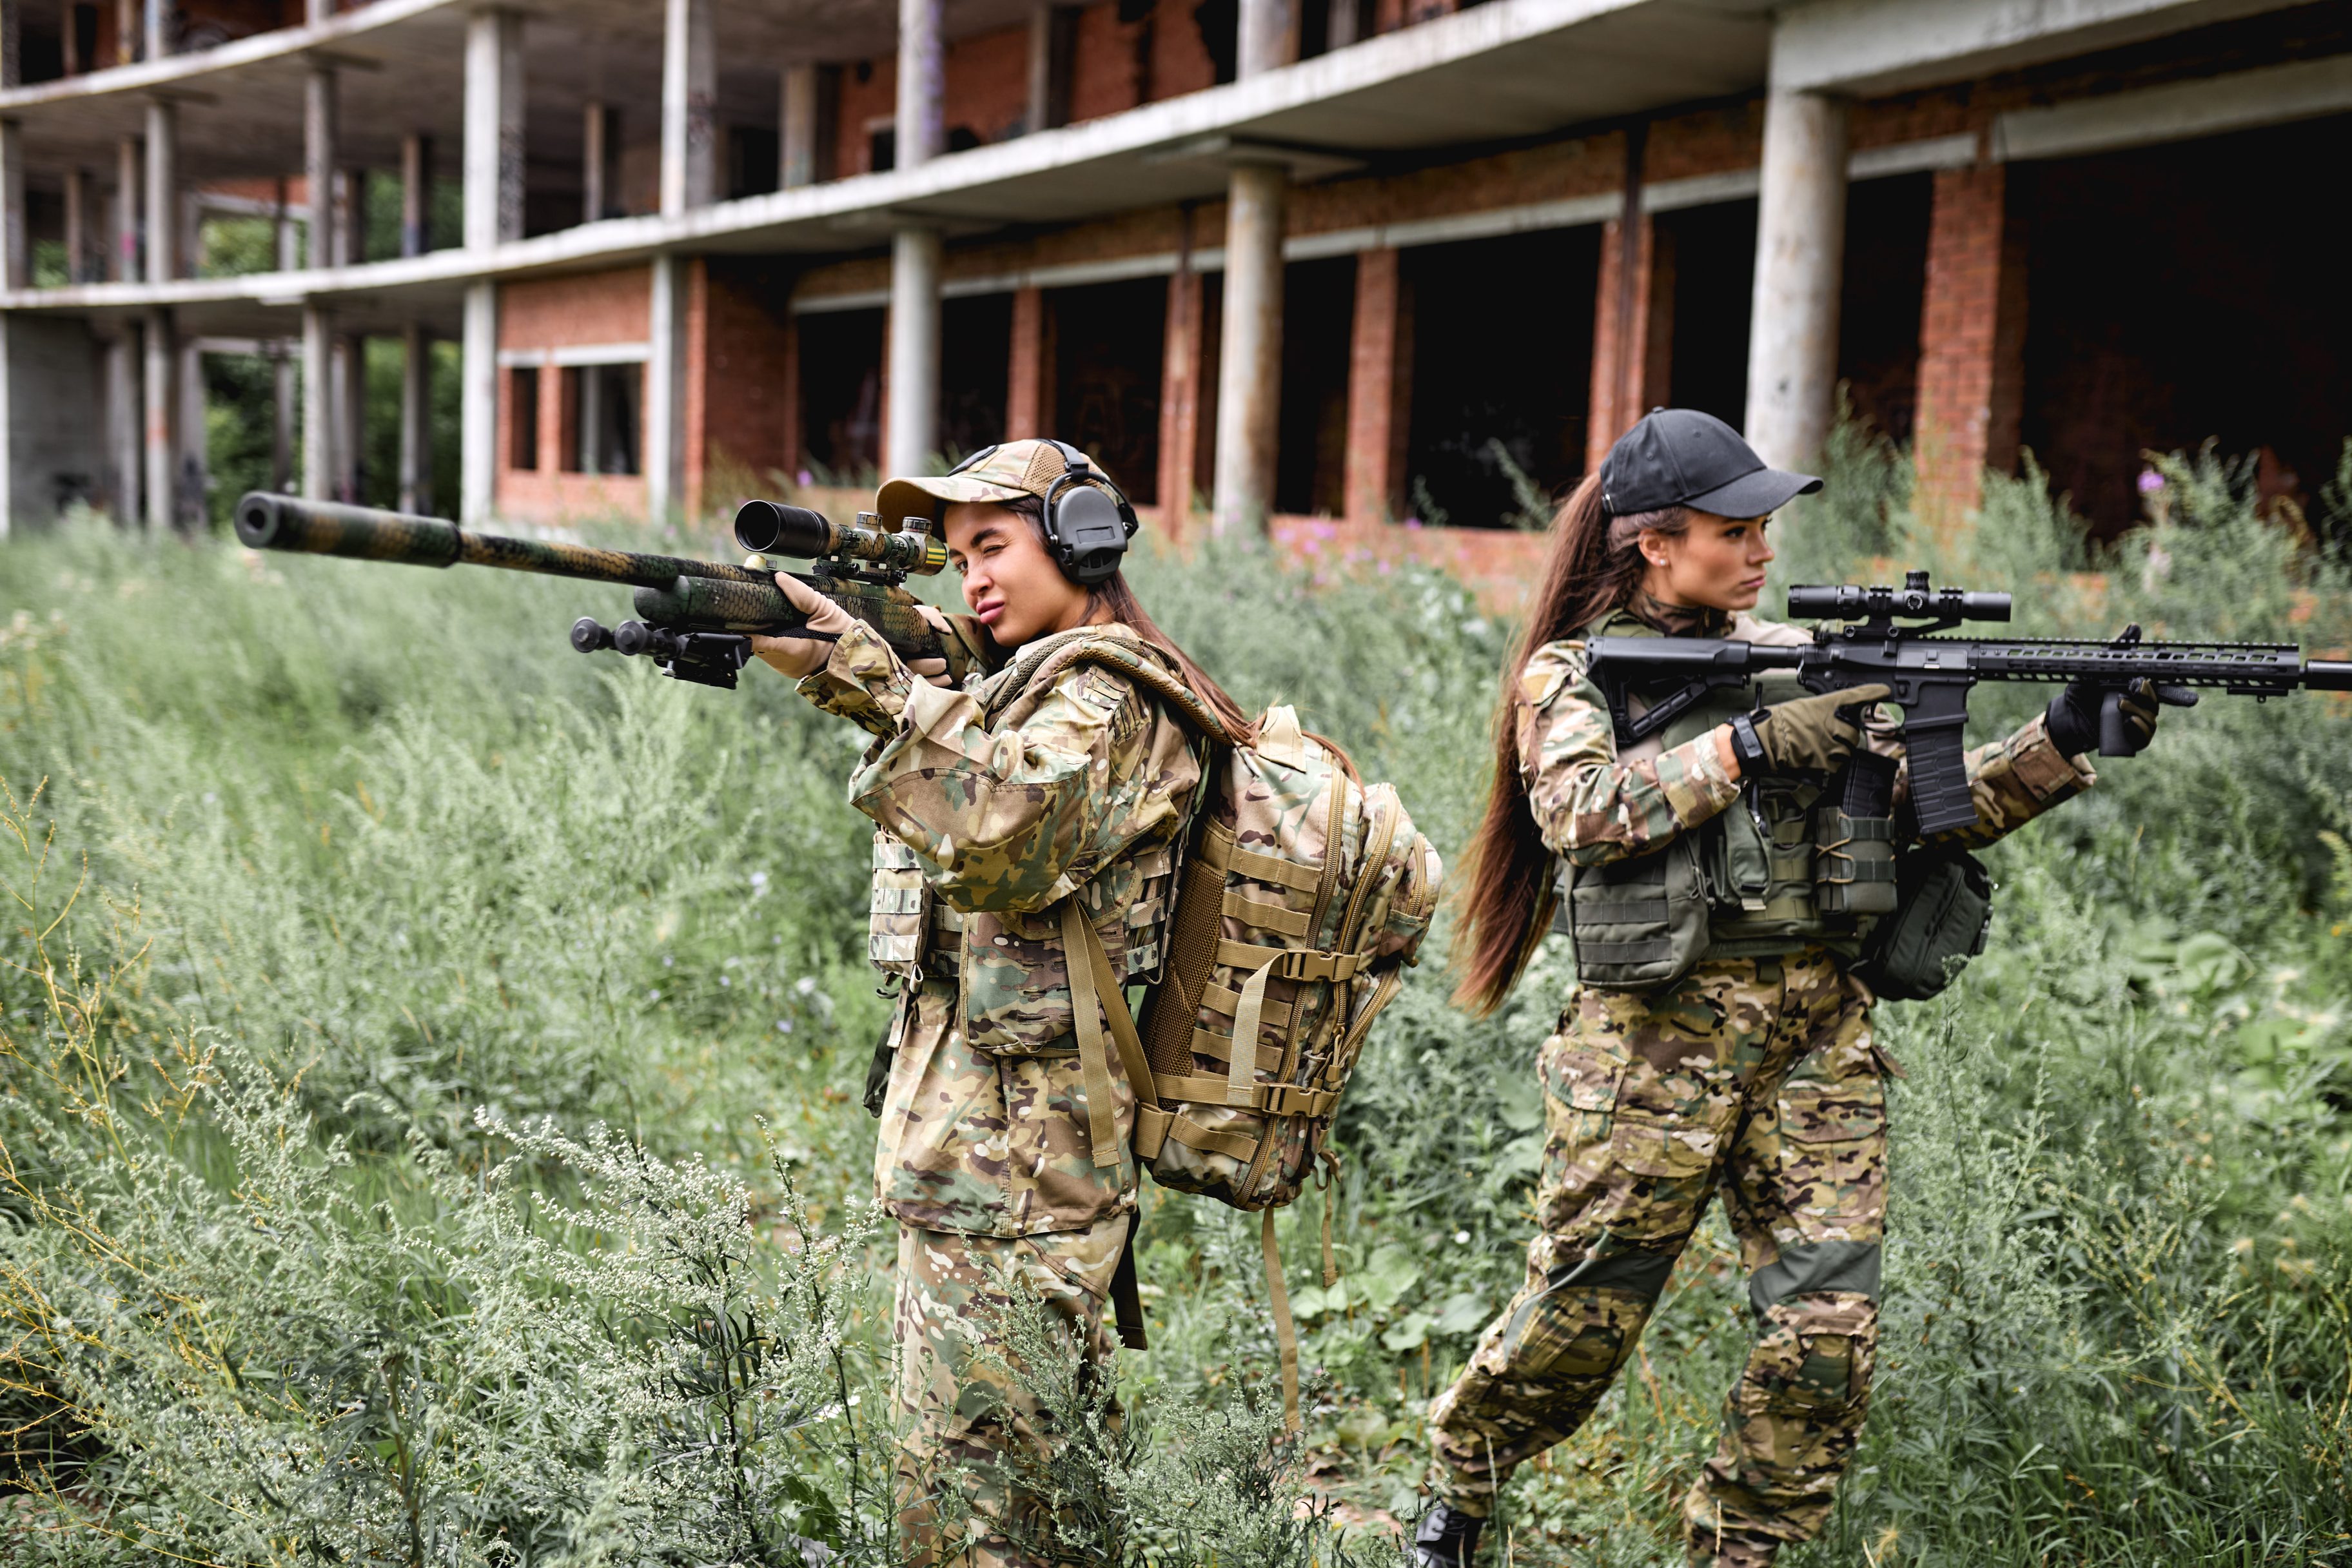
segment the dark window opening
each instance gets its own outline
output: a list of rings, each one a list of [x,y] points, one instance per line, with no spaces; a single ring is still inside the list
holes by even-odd
[[[509,468],[515,470],[536,470],[539,465],[540,366],[515,366],[509,371]]]
[[[885,127],[869,132],[869,172],[877,173],[888,171],[895,166],[895,127]]]
[[[879,458],[880,392],[885,312],[878,309],[806,313],[798,318],[800,390],[803,425],[801,448],[810,467],[830,479],[860,484],[877,468]]]
[[[1285,268],[1279,428],[1274,508],[1279,512],[1338,515],[1345,510],[1345,459],[1356,258],[1347,256],[1290,264]]]
[[[761,126],[730,126],[728,132],[728,199],[736,199],[776,190],[779,181],[781,147],[780,132]]]
[[[1147,279],[1053,290],[1045,301],[1053,317],[1053,425],[1047,433],[1087,450],[1136,503],[1156,504],[1160,443],[1160,405],[1165,342],[1166,280]]]
[[[562,374],[562,469],[567,472],[626,476],[639,473],[640,406],[643,366],[633,363],[563,367]]]
[[[1013,297],[1007,292],[943,300],[941,329],[941,401],[939,439],[941,454],[955,459],[1003,440],[1006,423]]]
[[[1513,468],[1548,499],[1561,496],[1582,473],[1589,413],[1594,310],[1601,229],[1593,226],[1415,248],[1402,258],[1412,300],[1412,369],[1406,474],[1408,513],[1433,521],[1433,506],[1454,525],[1490,527],[1513,523],[1523,510]],[[1494,308],[1499,299],[1514,302],[1506,317]]]
[[[67,66],[76,74],[99,68],[100,11],[97,4],[76,4],[72,6],[70,52]]]
[[[1849,186],[1839,331],[1838,376],[1847,386],[1853,413],[1872,428],[1903,445],[1913,436],[1932,177],[1921,174],[1863,181]]]
[[[2352,300],[2343,289],[2339,248],[2298,238],[2293,216],[2311,212],[2311,173],[2352,162],[2352,115],[2143,149],[2010,168],[2010,222],[2021,226],[2030,287],[2024,321],[2022,440],[2101,534],[2114,534],[2137,520],[2143,451],[2192,450],[2210,439],[2224,456],[2257,456],[2260,491],[2315,510],[2352,426]]]
[[[1738,429],[1743,428],[1754,278],[1757,203],[1750,199],[1662,213],[1654,219],[1654,287],[1663,288],[1672,302],[1667,312],[1652,311],[1652,321],[1671,334],[1670,351],[1661,355],[1653,343],[1650,363],[1666,362],[1667,373],[1663,389],[1653,376],[1646,383],[1652,401],[1712,414]]]
[[[1223,84],[1234,81],[1237,72],[1239,0],[1198,0],[1192,9],[1192,19],[1213,67],[1214,83]]]

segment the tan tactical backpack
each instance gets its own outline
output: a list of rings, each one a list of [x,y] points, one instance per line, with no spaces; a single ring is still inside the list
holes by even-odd
[[[1125,637],[1083,629],[1032,645],[994,689],[1003,700],[1042,689],[1072,662],[1093,661],[1137,681],[1162,699],[1203,738],[1203,783],[1181,843],[1176,903],[1161,978],[1146,998],[1139,1032],[1100,941],[1076,895],[1063,902],[1061,916],[1088,1102],[1109,1104],[1108,1052],[1116,1047],[1137,1095],[1135,1155],[1161,1185],[1263,1213],[1262,1239],[1291,1425],[1297,1426],[1297,1351],[1274,1229],[1273,1211],[1295,1201],[1320,1163],[1332,1179],[1338,1159],[1326,1146],[1333,1118],[1372,1024],[1416,959],[1441,889],[1442,864],[1389,784],[1364,784],[1337,745],[1302,731],[1293,709],[1276,706],[1261,718],[1255,744],[1240,745],[1152,647]],[[1334,1281],[1328,1205],[1323,1236],[1326,1286]]]

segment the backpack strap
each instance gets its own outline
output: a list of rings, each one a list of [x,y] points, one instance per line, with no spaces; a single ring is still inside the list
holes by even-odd
[[[1221,718],[1194,694],[1179,675],[1164,666],[1165,655],[1148,642],[1092,628],[1079,628],[1033,642],[990,689],[982,708],[992,726],[1020,696],[1047,686],[1073,663],[1088,662],[1109,668],[1150,689],[1197,731],[1220,743],[1233,744],[1233,738]]]
[[[1060,921],[1080,1049],[1082,1077],[1087,1101],[1093,1163],[1099,1167],[1117,1166],[1120,1159],[1108,1064],[1110,1046],[1114,1041],[1136,1100],[1136,1140],[1139,1161],[1155,1156],[1164,1140],[1169,1117],[1160,1107],[1157,1088],[1125,996],[1100,938],[1074,893],[1061,901]],[[1105,1039],[1107,1016],[1110,1041]]]

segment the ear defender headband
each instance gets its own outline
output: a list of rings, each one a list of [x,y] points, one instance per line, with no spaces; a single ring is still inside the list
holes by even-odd
[[[1130,501],[1109,477],[1090,465],[1084,454],[1065,442],[1046,437],[1044,442],[1063,453],[1066,468],[1050,485],[1043,499],[1044,524],[1047,545],[1064,574],[1081,586],[1097,587],[1118,573],[1124,553],[1140,524]],[[960,473],[986,460],[1000,448],[991,446],[965,459],[951,472]]]

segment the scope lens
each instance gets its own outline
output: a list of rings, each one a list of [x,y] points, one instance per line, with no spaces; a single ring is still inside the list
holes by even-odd
[[[821,556],[828,552],[833,529],[822,515],[811,510],[762,500],[746,501],[734,517],[734,532],[738,545],[749,552],[802,557]]]

